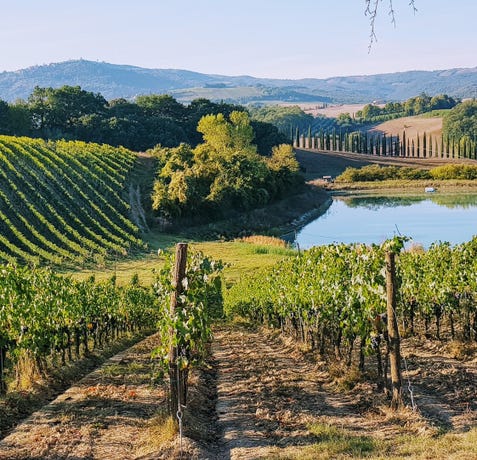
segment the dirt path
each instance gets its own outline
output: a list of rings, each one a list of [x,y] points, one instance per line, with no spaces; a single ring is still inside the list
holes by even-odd
[[[124,352],[113,357],[104,365],[83,379],[41,410],[34,414],[17,428],[14,432],[0,442],[0,459],[66,459],[85,460],[89,459],[122,460],[137,458],[143,447],[143,434],[147,432],[148,423],[164,402],[165,395],[162,389],[151,386],[150,361],[150,353],[158,339],[153,335]]]
[[[429,343],[430,348],[415,345],[415,340],[411,339],[404,343],[403,355],[407,357],[408,371],[405,375],[406,379],[406,385],[410,383],[419,412],[430,424],[447,431],[463,432],[477,426],[477,358],[463,362],[451,357],[443,349],[439,349],[438,343]]]
[[[217,404],[218,422],[223,432],[223,445],[221,458],[234,460],[262,458],[285,447],[308,445],[315,440],[306,427],[324,416],[329,420],[341,420],[351,424],[361,417],[351,397],[336,394],[324,388],[329,381],[329,376],[318,363],[308,362],[294,348],[285,346],[282,341],[272,336],[267,337],[260,331],[224,329],[216,332],[213,348],[213,353],[218,365]]]
[[[309,428],[314,424],[344,430],[349,442],[379,443],[388,441],[391,446],[398,436],[433,436],[440,430],[463,433],[477,426],[477,410],[475,399],[477,388],[477,367],[475,361],[463,363],[443,355],[430,353],[413,345],[405,351],[409,372],[404,372],[406,387],[404,391],[406,400],[410,406],[410,397],[407,387],[407,377],[411,382],[417,413],[407,409],[399,413],[393,413],[388,408],[389,403],[384,396],[376,394],[376,389],[368,382],[360,382],[350,391],[341,390],[332,380],[323,363],[316,362],[302,354],[292,343],[288,343],[267,331],[242,328],[216,330],[213,352],[218,371],[217,382],[217,408],[219,428],[222,432],[221,449],[217,458],[229,460],[295,458],[317,458],[312,454],[307,456],[308,449],[316,448],[321,438]],[[325,455],[321,458],[335,458],[333,454]],[[375,458],[381,458],[377,450]]]
[[[332,378],[326,366],[310,354],[305,354],[294,344],[265,329],[256,329],[244,325],[216,327],[209,366],[191,376],[191,388],[185,413],[183,448],[180,452],[178,439],[164,442],[163,427],[152,422],[167,407],[164,388],[151,385],[151,366],[150,353],[158,338],[152,336],[113,358],[28,419],[0,443],[0,460],[38,459],[101,460],[140,460],[177,459],[218,460],[349,458],[354,449],[365,449],[370,458],[410,458],[404,454],[388,457],[381,454],[383,444],[393,455],[397,439],[403,445],[423,435],[432,441],[438,432],[465,433],[477,426],[477,360],[458,361],[431,344],[419,346],[410,339],[402,349],[409,369],[403,375],[410,378],[418,412],[407,410],[397,414],[388,410],[388,402],[368,380],[356,379],[352,390],[336,384],[336,375]],[[420,458],[443,458],[438,456],[429,457],[424,453]],[[329,447],[336,439],[339,444]],[[473,458],[465,455],[457,458]]]

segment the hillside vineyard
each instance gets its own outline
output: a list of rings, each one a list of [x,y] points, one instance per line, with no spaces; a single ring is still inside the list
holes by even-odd
[[[119,254],[124,255],[141,248],[143,244],[138,237],[138,228],[128,219],[129,205],[122,197],[127,176],[135,161],[135,154],[127,149],[74,141],[47,142],[37,139],[0,136],[0,262],[25,263],[36,265],[41,263],[78,265],[90,262],[101,263],[108,255]]]

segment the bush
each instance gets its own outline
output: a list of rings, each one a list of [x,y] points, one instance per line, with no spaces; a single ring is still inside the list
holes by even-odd
[[[440,166],[430,170],[430,174],[432,178],[437,180],[458,179],[463,179],[470,180],[477,179],[477,166],[472,165],[456,164]]]
[[[472,180],[477,179],[477,166],[464,164],[451,164],[434,168],[429,170],[407,167],[398,167],[394,166],[382,167],[378,165],[370,165],[359,168],[348,167],[341,175],[336,178],[336,182],[363,182],[389,180],[416,180],[423,179],[446,180]]]
[[[336,182],[360,182],[371,181],[394,180],[404,179],[408,180],[423,179],[428,179],[431,177],[429,171],[416,168],[391,166],[383,167],[376,165],[370,165],[360,168],[347,168],[341,175],[336,178]]]

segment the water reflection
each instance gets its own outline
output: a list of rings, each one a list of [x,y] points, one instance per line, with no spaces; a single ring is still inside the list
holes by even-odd
[[[369,196],[357,195],[337,196],[333,198],[333,203],[325,214],[304,227],[297,235],[296,242],[303,248],[335,242],[351,243],[355,242],[372,243],[379,243],[398,234],[402,234],[411,237],[413,241],[428,248],[433,241],[446,241],[455,244],[470,240],[477,231],[477,194],[448,194],[435,193],[412,196]]]
[[[384,207],[389,207],[410,206],[416,203],[428,200],[439,205],[449,208],[471,208],[477,206],[477,194],[425,194],[427,195],[409,196],[336,196],[335,199],[344,201],[350,208],[363,207],[368,209],[377,210]]]

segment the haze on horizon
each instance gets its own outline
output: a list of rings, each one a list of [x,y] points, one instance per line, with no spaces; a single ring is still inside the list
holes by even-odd
[[[415,15],[407,0],[393,0],[396,18],[396,28],[391,23],[388,0],[382,0],[376,24],[377,41],[368,54],[370,35],[369,18],[364,15],[365,2],[356,0],[325,1],[301,0],[294,3],[284,0],[243,0],[239,2],[224,2],[220,0],[139,0],[134,3],[124,0],[98,2],[94,0],[64,2],[59,0],[21,0],[2,5],[2,27],[0,31],[0,71],[18,70],[27,67],[80,58],[150,68],[174,68],[221,75],[247,75],[272,78],[324,78],[336,76],[377,74],[413,70],[434,70],[476,66],[477,36],[474,32],[477,4],[476,0],[415,0],[418,11]]]

